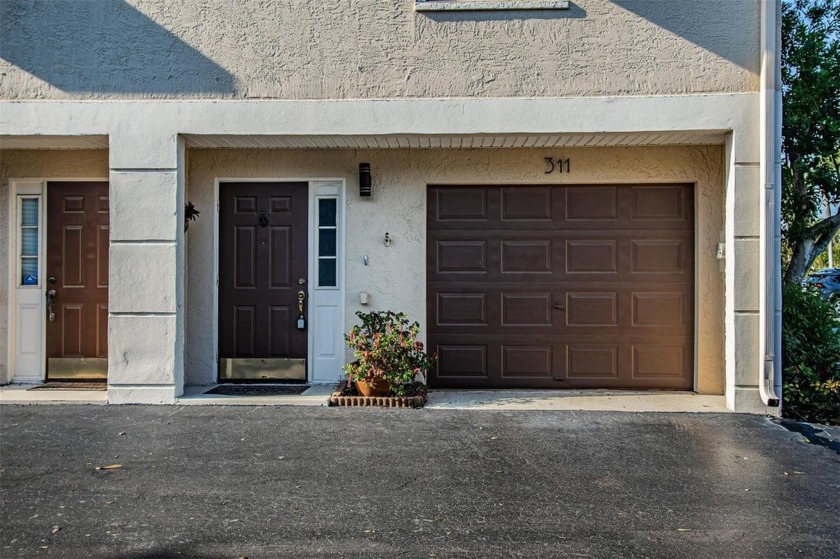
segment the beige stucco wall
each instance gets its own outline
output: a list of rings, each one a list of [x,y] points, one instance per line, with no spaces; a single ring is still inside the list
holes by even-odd
[[[415,13],[413,0],[195,0],[33,1],[11,0],[0,3],[0,99],[213,97],[299,99],[423,97],[546,97],[671,94],[756,91],[758,87],[759,57],[759,0],[574,0],[568,10],[520,12]]]
[[[0,152],[0,383],[8,382],[7,364],[8,360],[8,308],[9,286],[7,281],[9,270],[9,179],[40,178],[108,178],[108,152],[103,150],[71,151],[25,151],[5,150]]]
[[[562,150],[500,149],[472,150],[196,150],[190,151],[186,197],[205,213],[190,228],[187,238],[188,284],[187,288],[186,377],[187,384],[213,383],[213,298],[216,287],[213,272],[213,227],[214,181],[218,178],[346,178],[346,292],[347,302],[345,331],[354,322],[354,311],[363,309],[357,297],[362,290],[373,294],[371,305],[364,308],[401,310],[424,323],[425,311],[425,271],[426,185],[437,183],[491,184],[496,183],[607,183],[690,182],[696,184],[697,332],[698,391],[722,395],[724,388],[724,278],[714,252],[723,228],[724,200],[724,156],[722,147],[702,146],[697,147],[583,148]],[[375,185],[372,199],[358,197],[358,162],[371,162]],[[572,159],[572,173],[546,180],[544,157],[561,155]],[[388,249],[381,240],[388,231],[394,240]],[[363,255],[369,255],[369,267],[363,264]]]

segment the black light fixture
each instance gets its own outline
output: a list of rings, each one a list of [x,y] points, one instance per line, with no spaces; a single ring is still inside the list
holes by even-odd
[[[370,163],[359,163],[359,195],[362,197],[370,197],[372,194],[372,181]]]

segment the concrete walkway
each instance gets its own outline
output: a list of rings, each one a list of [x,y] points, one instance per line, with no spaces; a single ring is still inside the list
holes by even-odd
[[[729,413],[724,396],[704,395],[687,392],[652,391],[580,390],[430,390],[428,408],[434,409],[536,410],[624,411],[629,412],[679,412],[702,413]]]
[[[735,414],[690,414],[507,410],[396,410],[274,406],[0,406],[0,557],[156,558],[377,557],[710,557],[835,557],[840,544],[840,447],[833,443],[820,447],[808,432],[792,432],[766,418]]]
[[[434,409],[538,410],[621,411],[642,412],[728,413],[724,396],[701,395],[690,392],[656,391],[563,390],[431,390],[427,408]],[[224,396],[205,393],[214,386],[186,386],[184,395],[177,400],[180,405],[253,405],[326,406],[330,395],[337,385],[314,385],[299,395],[270,395]],[[33,385],[12,385],[0,388],[0,403],[32,404],[49,403],[79,403],[98,404],[107,403],[107,393],[103,391],[28,390]]]

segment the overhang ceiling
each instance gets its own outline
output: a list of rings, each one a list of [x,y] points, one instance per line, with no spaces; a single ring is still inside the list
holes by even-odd
[[[595,147],[616,146],[707,145],[723,144],[725,140],[725,131],[667,131],[654,132],[535,135],[363,135],[343,136],[235,135],[184,135],[186,147],[196,149],[381,149],[514,148]],[[5,136],[0,136],[0,150],[65,150],[108,149],[108,137],[104,135],[74,136]]]

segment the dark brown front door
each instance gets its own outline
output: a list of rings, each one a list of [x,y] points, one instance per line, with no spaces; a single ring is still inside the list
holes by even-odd
[[[439,355],[438,364],[429,377],[431,386],[450,387],[654,388],[691,389],[693,382],[694,258],[693,189],[691,185],[590,185],[580,186],[436,186],[428,190],[427,305],[429,347]]]
[[[47,188],[47,295],[55,294],[48,312],[46,335],[47,376],[50,380],[65,379],[107,378],[109,207],[108,182],[49,182]]]
[[[307,329],[299,328],[299,293],[307,294],[308,214],[308,183],[222,183],[220,187],[219,330],[220,380],[235,380],[306,379]],[[305,322],[306,303],[303,308]]]

